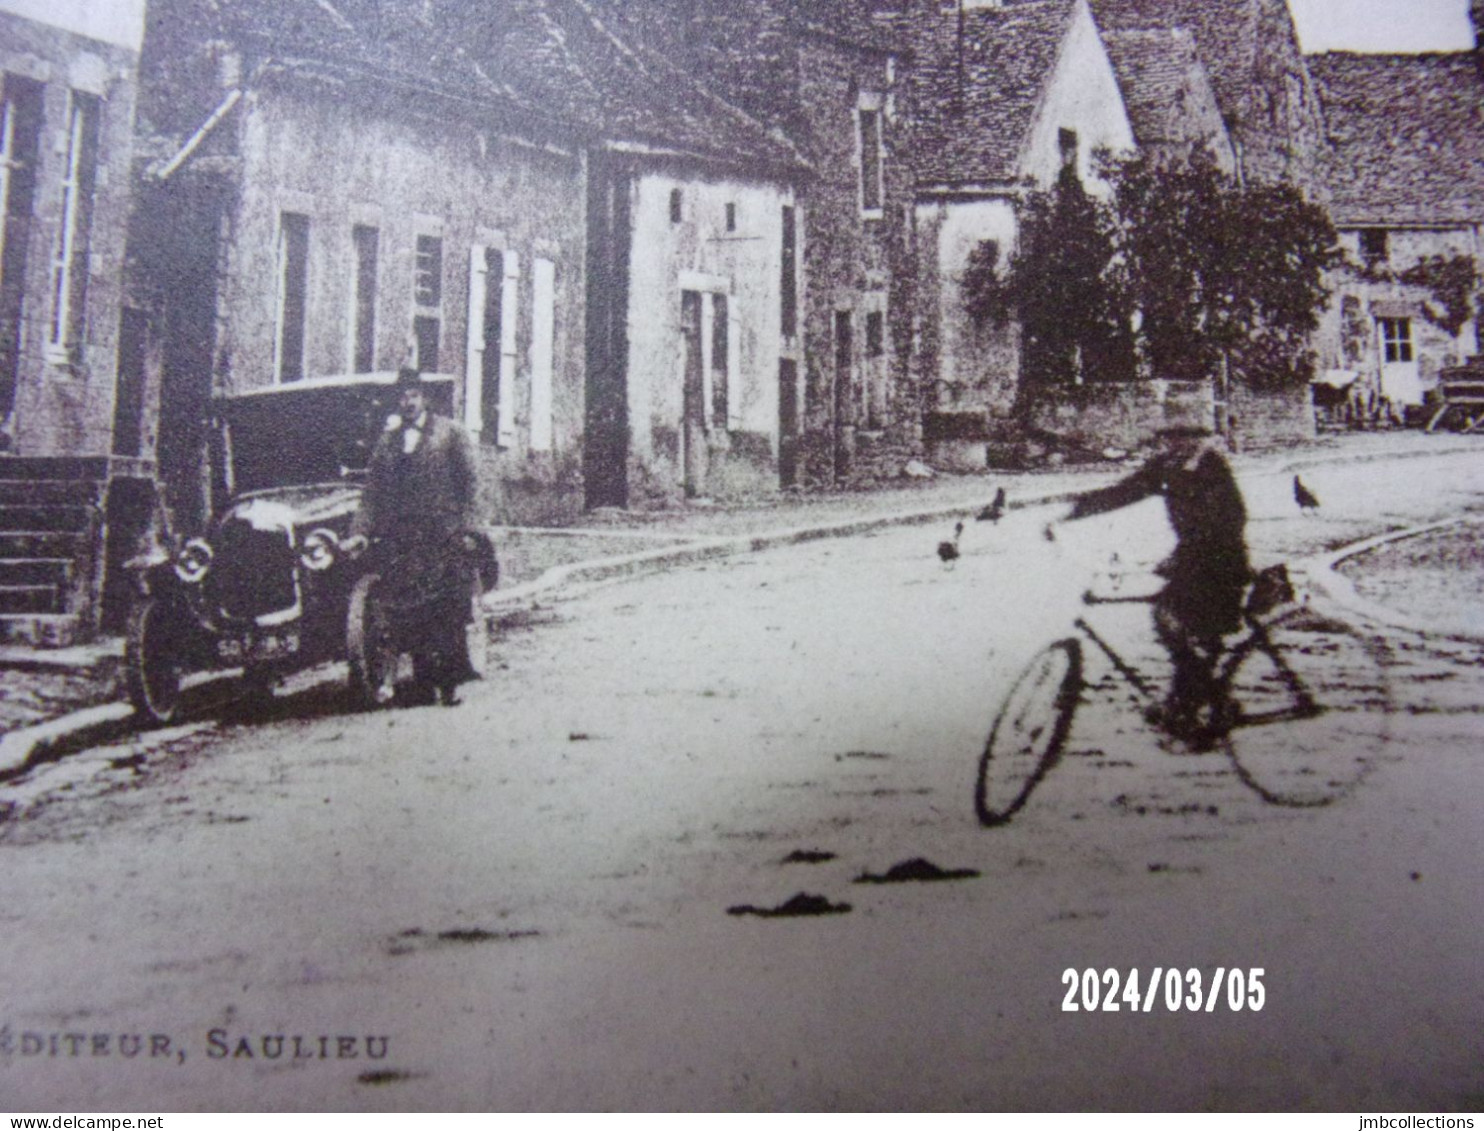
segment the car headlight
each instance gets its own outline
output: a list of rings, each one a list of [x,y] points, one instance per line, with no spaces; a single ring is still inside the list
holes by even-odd
[[[177,554],[174,566],[176,574],[184,583],[195,584],[201,582],[209,571],[214,555],[212,548],[204,539],[198,537],[188,540]]]
[[[334,563],[340,552],[340,541],[334,532],[326,528],[317,528],[305,536],[300,556],[301,563],[308,569],[315,572],[322,572],[329,569]]]

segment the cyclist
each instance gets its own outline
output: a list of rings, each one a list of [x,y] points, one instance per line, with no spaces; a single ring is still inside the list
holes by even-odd
[[[1078,497],[1064,522],[1119,509],[1158,494],[1164,497],[1168,518],[1177,540],[1174,550],[1155,570],[1167,582],[1152,604],[1155,633],[1173,661],[1174,675],[1164,707],[1152,710],[1151,719],[1178,737],[1200,741],[1200,708],[1216,703],[1215,669],[1222,651],[1222,637],[1240,629],[1243,594],[1252,577],[1245,538],[1246,512],[1242,495],[1227,460],[1204,427],[1173,427],[1159,431],[1152,456],[1140,469],[1115,484]]]

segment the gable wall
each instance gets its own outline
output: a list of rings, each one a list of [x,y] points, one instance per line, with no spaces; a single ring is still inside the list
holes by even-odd
[[[19,356],[10,423],[5,427],[5,406],[0,403],[0,425],[10,438],[15,455],[108,455],[112,450],[119,321],[122,301],[121,267],[129,212],[138,58],[136,49],[82,36],[68,29],[67,10],[41,14],[45,23],[0,9],[0,71],[41,84],[41,120],[35,155],[36,175],[19,284],[23,292],[19,326]],[[70,98],[73,90],[98,98],[96,175],[84,271],[86,275],[85,320],[72,351],[49,348],[54,316],[53,265],[62,228]]]
[[[934,278],[924,282],[920,368],[938,379],[923,399],[929,411],[977,410],[1006,415],[1015,401],[1020,360],[1016,327],[976,327],[965,312],[962,279],[971,252],[981,241],[992,240],[999,245],[999,264],[1007,266],[1017,239],[1016,193],[1008,188],[1003,192],[919,200],[917,209],[918,241],[933,252],[922,261],[934,269]],[[1094,155],[1099,146],[1122,151],[1133,148],[1133,135],[1112,68],[1085,3],[1078,5],[1061,55],[1028,138],[1021,168],[1024,177],[1043,189],[1054,181],[1062,162],[1058,131],[1065,126],[1078,132],[1078,171],[1090,192],[1106,196],[1109,187],[1093,175]]]
[[[1116,77],[1085,2],[1079,3],[1054,73],[1047,85],[1043,102],[1037,114],[1022,159],[1021,170],[1042,188],[1051,186],[1062,166],[1058,131],[1064,127],[1076,130],[1078,137],[1078,174],[1094,195],[1106,195],[1109,189],[1094,176],[1094,153],[1100,148],[1126,152],[1134,147],[1134,139]]]
[[[778,371],[782,345],[781,306],[782,207],[794,203],[792,189],[764,182],[652,168],[633,181],[631,295],[628,323],[628,418],[630,422],[629,479],[634,504],[676,498],[683,492],[683,434],[685,338],[682,332],[682,290],[726,296],[727,359],[712,367],[729,375],[726,420],[715,417],[714,404],[708,406],[708,494],[725,497],[775,490],[778,446]],[[680,222],[671,221],[671,196],[680,193]],[[728,204],[734,207],[736,230],[726,230]]]

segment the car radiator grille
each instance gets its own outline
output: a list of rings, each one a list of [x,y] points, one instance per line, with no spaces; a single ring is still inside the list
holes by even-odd
[[[295,584],[296,559],[289,532],[283,529],[261,529],[243,521],[229,521],[220,529],[216,541],[213,570],[209,577],[213,605],[229,620],[249,620],[293,609],[297,599]]]

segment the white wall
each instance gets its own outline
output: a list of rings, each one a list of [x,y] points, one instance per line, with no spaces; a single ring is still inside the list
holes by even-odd
[[[726,281],[707,288],[727,294],[734,402],[729,407],[733,430],[769,435],[776,456],[778,423],[778,374],[781,338],[780,300],[782,207],[794,203],[790,191],[774,185],[727,180],[702,181],[652,171],[637,178],[634,191],[628,386],[632,449],[642,460],[652,456],[655,429],[679,428],[682,416],[684,345],[680,327],[682,275]],[[670,196],[676,188],[682,193],[682,218],[678,224],[670,220]],[[726,230],[726,204],[735,205],[737,228]]]
[[[1013,330],[996,332],[975,330],[964,311],[962,277],[971,250],[984,239],[999,243],[1001,266],[1007,264],[1017,241],[1017,218],[1009,195],[970,199],[923,202],[917,209],[918,230],[936,241],[936,268],[938,275],[938,377],[942,383],[941,407],[976,406],[1005,409],[1014,397],[1020,359]],[[1052,185],[1062,166],[1060,129],[1076,130],[1078,141],[1078,173],[1091,194],[1106,196],[1110,188],[1093,175],[1093,154],[1102,147],[1116,152],[1133,150],[1135,141],[1114,72],[1085,0],[1079,0],[1061,53],[1023,147],[1018,173],[1043,189]]]
[[[1079,137],[1078,172],[1090,192],[1105,196],[1109,188],[1093,176],[1093,154],[1099,147],[1121,152],[1134,149],[1135,141],[1114,72],[1085,1],[1079,0],[1066,43],[1033,125],[1022,158],[1021,172],[1032,177],[1040,187],[1049,187],[1061,169],[1060,128],[1074,129]]]
[[[946,383],[970,386],[983,379],[984,360],[973,347],[973,331],[964,309],[962,278],[970,253],[981,241],[994,240],[999,244],[1001,266],[1006,266],[1015,249],[1017,222],[1014,209],[1009,199],[1000,198],[947,203],[919,208],[920,228],[924,210],[939,212],[938,221],[937,269],[941,283],[939,294],[939,318],[941,333],[939,378]]]
[[[145,0],[0,0],[0,9],[43,24],[137,51],[141,46],[144,27]]]

